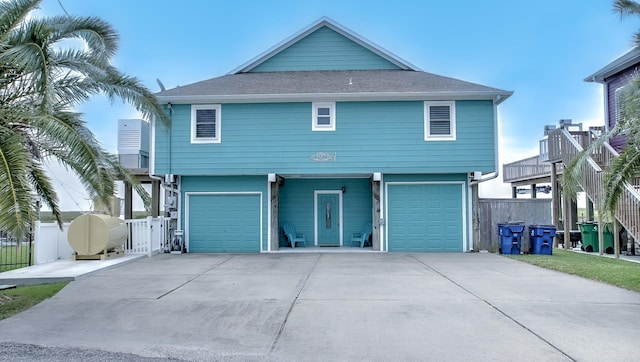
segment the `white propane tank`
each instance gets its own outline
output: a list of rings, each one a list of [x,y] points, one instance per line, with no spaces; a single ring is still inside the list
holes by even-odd
[[[69,227],[67,238],[70,246],[77,254],[82,256],[95,255],[105,250],[109,251],[115,248],[120,247],[124,244],[127,238],[127,229],[124,221],[118,218],[99,214],[86,214],[80,216],[73,220]]]

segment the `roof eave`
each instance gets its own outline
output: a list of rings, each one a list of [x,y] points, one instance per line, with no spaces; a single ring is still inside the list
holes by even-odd
[[[490,91],[448,92],[371,92],[349,93],[314,93],[286,94],[253,94],[231,95],[205,95],[183,96],[156,96],[161,103],[186,104],[223,103],[273,103],[296,102],[329,101],[404,101],[427,100],[492,100],[497,104],[502,103],[514,93],[510,91]]]
[[[584,79],[585,82],[595,82],[599,83],[604,84],[606,83],[606,79],[618,73],[639,63],[640,63],[640,48],[633,48],[633,49],[611,62],[596,72],[589,76]]]

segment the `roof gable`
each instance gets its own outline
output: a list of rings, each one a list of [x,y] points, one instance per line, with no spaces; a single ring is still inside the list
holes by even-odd
[[[328,18],[324,17],[308,27],[245,64],[234,70],[230,74],[253,72],[278,71],[306,71],[329,70],[380,70],[385,69],[418,70],[415,66],[367,40]]]

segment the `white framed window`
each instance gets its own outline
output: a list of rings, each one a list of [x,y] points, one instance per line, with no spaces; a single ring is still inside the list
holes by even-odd
[[[622,119],[622,103],[624,95],[625,87],[626,86],[622,86],[614,90],[614,100],[615,108],[614,112],[615,122],[616,126]],[[608,126],[612,126],[614,125],[610,125]]]
[[[425,141],[450,141],[456,139],[456,126],[455,103],[454,101],[426,101],[424,104],[424,137]]]
[[[335,102],[312,102],[312,131],[335,131],[336,127],[336,121]]]
[[[221,143],[221,105],[217,104],[218,105],[191,105],[191,143]]]

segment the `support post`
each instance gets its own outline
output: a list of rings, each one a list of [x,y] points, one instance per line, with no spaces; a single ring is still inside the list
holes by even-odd
[[[590,221],[594,220],[594,214],[595,216],[594,209],[594,205],[592,201],[587,198],[587,202],[586,215],[588,221]]]
[[[577,230],[578,228],[577,222],[578,220],[578,216],[577,201],[575,200],[569,200],[571,201],[570,206],[570,222],[571,230]]]
[[[278,177],[276,177],[276,181],[270,183],[271,191],[271,231],[270,229],[271,237],[271,251],[275,251],[279,250],[279,240],[280,236],[279,227],[279,186]]]
[[[559,228],[559,191],[557,177],[557,164],[552,162],[551,167],[551,183],[552,191],[551,189],[552,195],[552,221],[556,228]],[[554,237],[553,245],[554,249],[558,247],[558,239]]]
[[[152,231],[153,227],[153,218],[152,216],[148,216],[146,220],[146,244],[145,246],[147,250],[147,254],[150,258],[152,255],[152,241],[153,235]]]
[[[381,216],[380,197],[380,193],[381,181],[372,181],[372,245],[372,249],[376,251],[381,251],[382,249],[380,241],[380,222]]]
[[[124,184],[124,219],[127,220],[133,219],[132,198],[132,185],[126,182]]]
[[[516,186],[512,186],[512,198],[516,199],[517,197],[517,188]]]
[[[471,209],[472,207],[472,233],[473,245],[469,245],[469,249],[477,251],[481,250],[480,245],[481,245],[480,234],[480,222],[479,199],[478,184],[474,184],[476,185],[471,186],[472,202]]]
[[[569,251],[571,247],[570,236],[570,205],[571,201],[569,196],[564,192],[562,193],[563,213],[564,239],[564,248]]]
[[[604,224],[603,222],[601,213],[599,213],[598,216],[598,239],[599,251],[599,255],[603,255],[604,249],[603,251],[604,245],[603,235],[604,236],[603,232]]]
[[[535,183],[531,185],[531,197],[534,199],[538,198],[537,197],[536,183],[535,185]]]
[[[619,226],[617,220],[614,220],[613,226],[614,240],[614,248],[615,258],[619,258],[620,256],[620,247]]]
[[[160,216],[160,181],[156,180],[154,180],[151,184],[152,188],[151,201],[151,215],[155,218]]]

